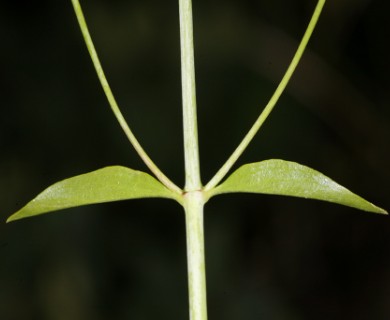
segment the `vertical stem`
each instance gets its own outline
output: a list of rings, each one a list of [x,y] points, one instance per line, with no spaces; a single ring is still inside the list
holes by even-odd
[[[190,320],[207,320],[206,284],[205,267],[204,239],[203,218],[203,208],[205,203],[202,191],[194,191],[186,194],[184,200],[184,207],[186,215],[186,226],[187,248],[188,279],[189,293],[189,306]]]
[[[179,0],[180,26],[181,61],[182,89],[183,117],[184,150],[185,162],[185,191],[201,190],[199,156],[197,124],[196,101],[195,72],[194,63],[193,33],[192,12],[192,5],[191,0]]]
[[[190,320],[207,320],[206,288],[205,265],[203,221],[203,209],[205,201],[201,188],[198,141],[196,103],[194,59],[193,37],[192,6],[191,0],[179,0],[180,27],[181,61],[182,83],[183,123],[185,166],[185,192],[183,205],[185,210],[186,222],[187,254],[188,274],[189,306]]]

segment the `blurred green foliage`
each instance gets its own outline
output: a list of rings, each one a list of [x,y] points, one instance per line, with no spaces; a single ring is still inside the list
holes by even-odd
[[[315,201],[251,195],[218,196],[207,204],[205,216],[209,312],[210,319],[390,319],[389,295],[390,291],[390,225],[387,218]],[[173,202],[161,200],[137,200],[68,210],[57,214],[7,225],[0,224],[0,319],[78,320],[153,319],[187,319],[187,300],[184,219],[180,208]],[[0,170],[0,207],[3,220],[43,189],[57,180],[109,165],[125,165],[136,169],[145,170],[110,113],[82,40],[70,1],[5,2],[0,13],[1,63]],[[385,38],[389,39],[388,2],[376,0],[329,1],[303,60],[275,111],[239,164],[271,158],[282,158],[311,166],[386,209],[390,209],[389,190],[389,65]],[[194,23],[201,161],[204,182],[208,181],[240,140],[272,93],[294,52],[315,4],[311,1],[220,1],[194,0]],[[113,91],[135,133],[154,160],[179,186],[183,182],[179,42],[177,3],[153,0],[119,1],[98,0],[83,3],[85,13]]]

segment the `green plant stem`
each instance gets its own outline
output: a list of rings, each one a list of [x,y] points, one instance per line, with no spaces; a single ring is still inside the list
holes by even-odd
[[[189,191],[200,190],[202,186],[200,176],[199,154],[198,141],[197,121],[196,100],[195,74],[194,59],[192,5],[191,0],[179,0],[180,28],[181,60],[182,92],[183,114],[184,153],[185,161],[185,191]]]
[[[186,220],[187,255],[189,296],[189,306],[190,320],[207,320],[206,284],[205,267],[204,239],[203,220],[203,211],[205,200],[201,191],[192,191],[184,195],[184,205]]]
[[[209,191],[219,184],[245,150],[256,134],[271,112],[285,89],[295,70],[301,58],[311,36],[316,25],[325,2],[325,0],[319,0],[313,14],[310,22],[307,28],[299,46],[286,72],[277,88],[266,106],[252,127],[235,150],[225,163],[208,183],[203,190]]]
[[[185,161],[185,191],[183,205],[185,211],[186,223],[187,255],[188,274],[189,308],[190,320],[207,320],[206,286],[205,267],[204,241],[203,220],[203,211],[205,200],[203,196],[200,173],[197,122],[195,76],[193,38],[192,5],[191,0],[179,0],[180,30],[181,60],[182,88],[183,118],[184,149]]]
[[[92,40],[80,5],[79,0],[72,0],[72,2],[77,18],[80,27],[87,47],[100,82],[102,86],[110,106],[119,123],[133,147],[146,165],[158,179],[162,183],[168,188],[178,193],[182,193],[182,190],[173,183],[154,163],[144,150],[136,138],[128,125],[121,112],[116,101],[106,78]]]

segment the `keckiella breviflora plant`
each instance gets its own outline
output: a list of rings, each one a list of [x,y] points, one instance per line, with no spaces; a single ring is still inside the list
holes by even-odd
[[[226,179],[225,177],[249,144],[271,112],[294,72],[314,29],[326,0],[319,0],[309,24],[293,59],[275,92],[245,137],[225,163],[205,186],[201,182],[199,159],[197,125],[192,20],[192,7],[191,0],[179,0],[182,81],[185,176],[185,185],[182,189],[172,182],[155,164],[146,153],[136,138],[122,115],[107,81],[92,41],[78,0],[71,0],[86,44],[98,76],[111,108],[120,125],[134,148],[155,177],[143,172],[120,166],[111,166],[63,180],[50,186],[7,220],[12,221],[45,213],[73,207],[104,202],[153,197],[173,199],[183,206],[186,220],[190,316],[192,320],[207,320],[203,222],[203,210],[205,203],[215,196],[226,193],[244,192],[293,196],[328,201],[375,213],[386,214],[387,212],[341,186],[318,171],[294,162],[276,159],[267,160],[243,165]]]

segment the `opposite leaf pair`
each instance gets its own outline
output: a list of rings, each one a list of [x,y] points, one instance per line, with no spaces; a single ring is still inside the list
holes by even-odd
[[[8,221],[16,220],[58,210],[84,205],[141,198],[168,198],[183,203],[183,195],[168,189],[153,177],[146,173],[119,166],[111,166],[64,180],[50,186],[24,207],[9,218]],[[220,185],[209,191],[203,191],[206,200],[215,195],[226,193],[243,192],[291,196],[328,201],[375,213],[386,214],[386,211],[374,205],[348,190],[317,171],[305,166],[292,162],[281,160],[268,160],[262,162],[247,164],[237,170]]]

